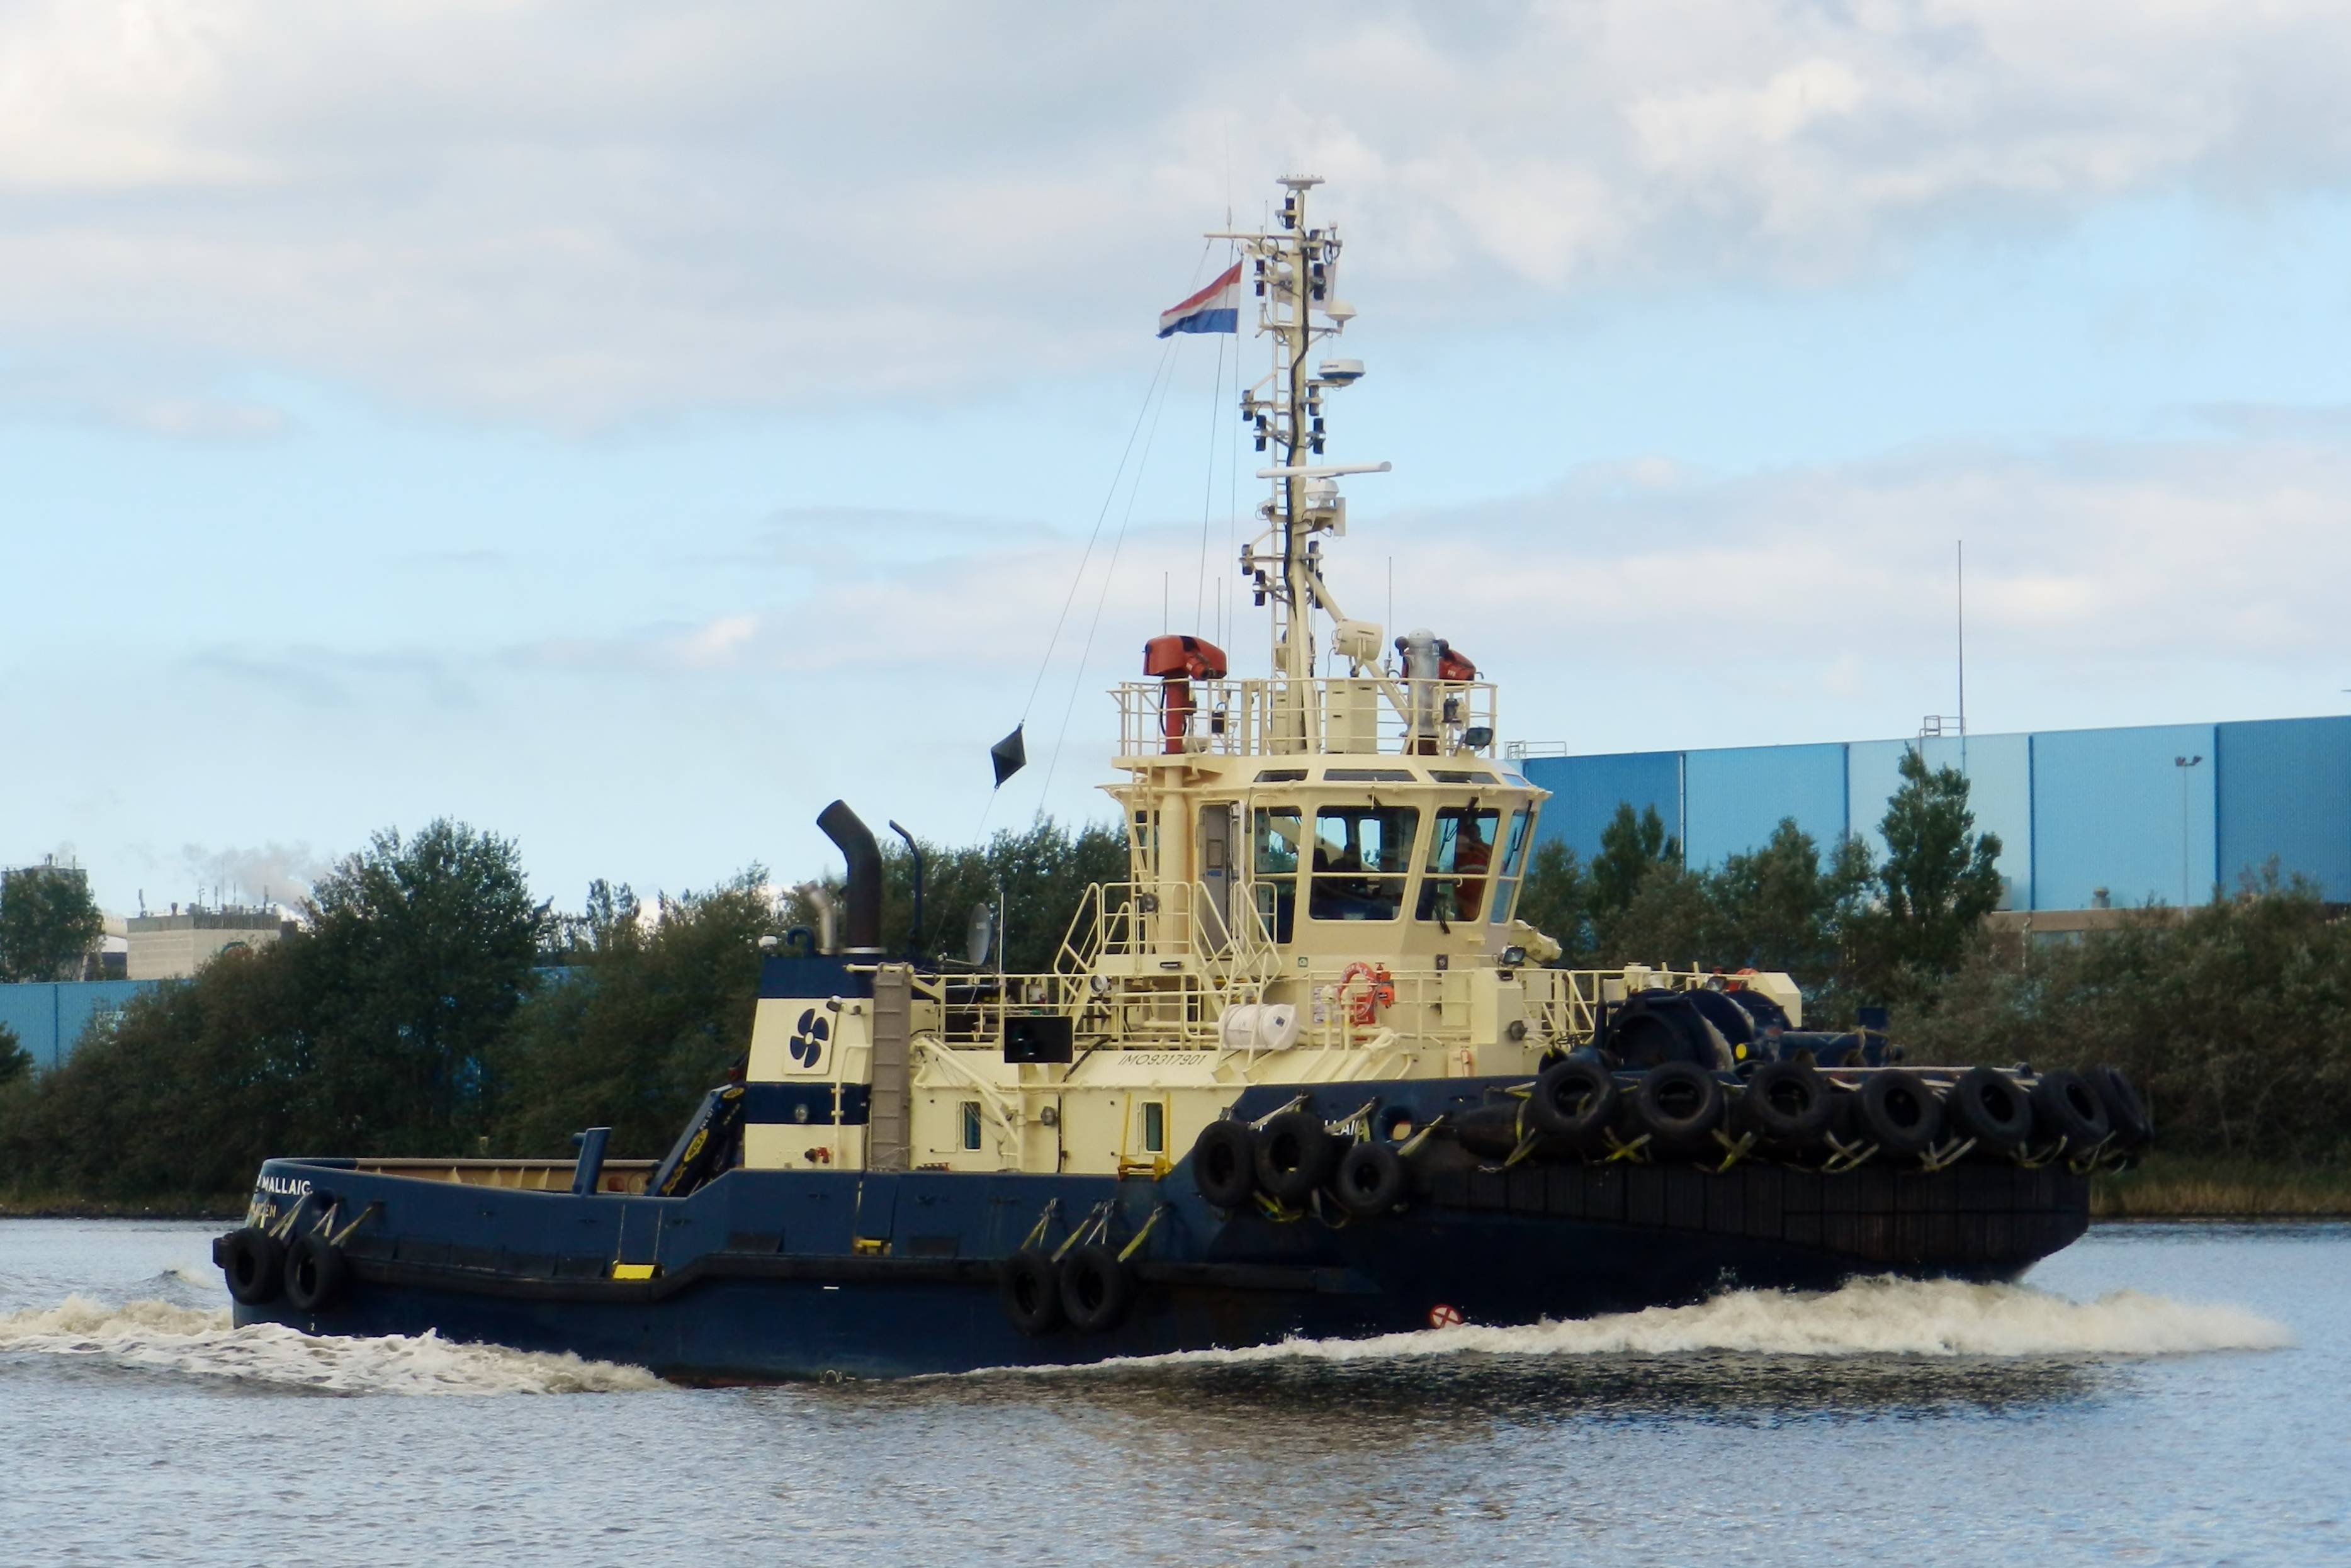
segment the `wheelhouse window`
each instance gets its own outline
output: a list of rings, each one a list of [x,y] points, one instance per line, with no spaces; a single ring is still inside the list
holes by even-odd
[[[1301,813],[1295,808],[1260,809],[1254,811],[1252,836],[1252,872],[1257,910],[1266,930],[1275,942],[1290,942],[1294,922],[1302,830]]]
[[[1468,806],[1439,809],[1434,815],[1427,858],[1416,908],[1417,919],[1447,923],[1477,921],[1484,911],[1500,816],[1498,810],[1479,808],[1474,801]]]
[[[1528,849],[1528,840],[1533,819],[1531,810],[1520,810],[1512,814],[1496,882],[1491,895],[1491,923],[1501,925],[1511,917]]]
[[[1317,921],[1395,920],[1404,903],[1419,812],[1415,808],[1373,804],[1322,807],[1316,816],[1309,914]]]

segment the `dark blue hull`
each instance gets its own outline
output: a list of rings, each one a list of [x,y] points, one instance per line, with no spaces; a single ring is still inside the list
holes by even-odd
[[[2086,1226],[2086,1179],[2060,1170],[1975,1165],[1931,1174],[1868,1167],[1834,1176],[1752,1163],[1717,1175],[1688,1166],[1535,1165],[1498,1171],[1438,1140],[1416,1159],[1416,1191],[1401,1211],[1374,1219],[1276,1218],[1207,1206],[1181,1165],[1164,1180],[1102,1176],[732,1170],[682,1199],[538,1193],[366,1173],[337,1161],[270,1161],[262,1176],[281,1215],[299,1199],[292,1230],[356,1224],[342,1243],[350,1278],[329,1304],[308,1313],[279,1299],[236,1309],[237,1322],[273,1322],[333,1334],[423,1333],[633,1364],[681,1380],[720,1381],[946,1373],[1423,1329],[1440,1308],[1477,1323],[1520,1323],[1692,1301],[1728,1288],[1826,1289],[1855,1274],[1886,1272],[2008,1279],[2078,1237]],[[1102,1215],[1110,1245],[1133,1248],[1134,1305],[1113,1328],[1026,1334],[1014,1326],[998,1296],[1003,1262],[1041,1228],[1050,1249],[1092,1213]],[[1481,1084],[1384,1085],[1391,1095],[1424,1087],[1459,1101]],[[1242,1103],[1262,1114],[1289,1095],[1259,1090]]]

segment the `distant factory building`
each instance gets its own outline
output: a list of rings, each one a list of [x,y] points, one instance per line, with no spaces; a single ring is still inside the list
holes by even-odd
[[[1965,772],[1979,831],[1999,835],[2008,925],[2051,932],[2105,924],[2072,912],[2201,904],[2275,862],[2282,875],[2308,877],[2330,902],[2351,902],[2351,716],[1583,756],[1543,755],[1544,747],[1514,747],[1530,779],[1551,791],[1538,841],[1560,841],[1588,862],[1620,802],[1656,810],[1695,870],[1761,846],[1782,819],[1792,819],[1824,849],[1847,833],[1863,836],[1880,857],[1886,848],[1878,831],[1905,749],[1921,747],[1928,764]]]
[[[258,948],[274,944],[292,929],[275,908],[234,906],[182,909],[175,904],[169,914],[131,915],[123,921],[127,944],[127,978],[137,981],[190,977],[216,955],[235,948]]]

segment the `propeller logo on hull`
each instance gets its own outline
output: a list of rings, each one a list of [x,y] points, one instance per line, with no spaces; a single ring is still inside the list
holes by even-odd
[[[803,1012],[795,1032],[788,1045],[788,1051],[794,1062],[805,1071],[814,1071],[819,1065],[830,1031],[829,1021],[813,1007]]]

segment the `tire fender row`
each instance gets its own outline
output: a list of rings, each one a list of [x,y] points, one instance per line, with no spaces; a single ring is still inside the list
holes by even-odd
[[[309,1227],[301,1228],[303,1217],[320,1195],[305,1194],[281,1217],[249,1224],[214,1239],[214,1263],[222,1269],[231,1297],[242,1305],[259,1307],[283,1297],[298,1312],[308,1315],[332,1307],[347,1294],[353,1278],[343,1244],[380,1207],[372,1204],[339,1228],[340,1202],[328,1196]]]
[[[998,1272],[999,1301],[1008,1319],[1021,1333],[1038,1337],[1068,1328],[1085,1334],[1107,1332],[1123,1322],[1136,1301],[1140,1283],[1131,1264],[1169,1207],[1161,1203],[1123,1247],[1113,1247],[1106,1233],[1115,1207],[1112,1199],[1100,1201],[1055,1249],[1043,1246],[1048,1228],[1060,1213],[1058,1199],[1050,1201],[1021,1246],[1003,1260]]]
[[[1200,1196],[1213,1207],[1228,1212],[1259,1205],[1274,1220],[1292,1220],[1320,1210],[1326,1196],[1342,1210],[1342,1220],[1371,1219],[1396,1212],[1408,1202],[1411,1184],[1404,1155],[1418,1143],[1416,1137],[1393,1143],[1372,1134],[1375,1100],[1332,1124],[1304,1107],[1304,1095],[1253,1123],[1228,1117],[1207,1124],[1195,1142],[1189,1161]]]
[[[1765,1157],[1833,1175],[1877,1158],[1938,1170],[1961,1161],[2010,1161],[2031,1166],[2063,1158],[2077,1168],[2126,1162],[2151,1143],[2155,1126],[2142,1099],[2120,1069],[2030,1071],[1972,1066],[1942,1083],[1907,1067],[1830,1073],[1795,1060],[1761,1063],[1736,1079],[1680,1061],[1667,1061],[1635,1075],[1621,1074],[1595,1057],[1575,1056],[1552,1063],[1532,1083],[1510,1092],[1520,1104],[1487,1106],[1458,1118],[1454,1134],[1469,1152],[1512,1166],[1527,1159],[1691,1163],[1723,1171],[1743,1157]]]

